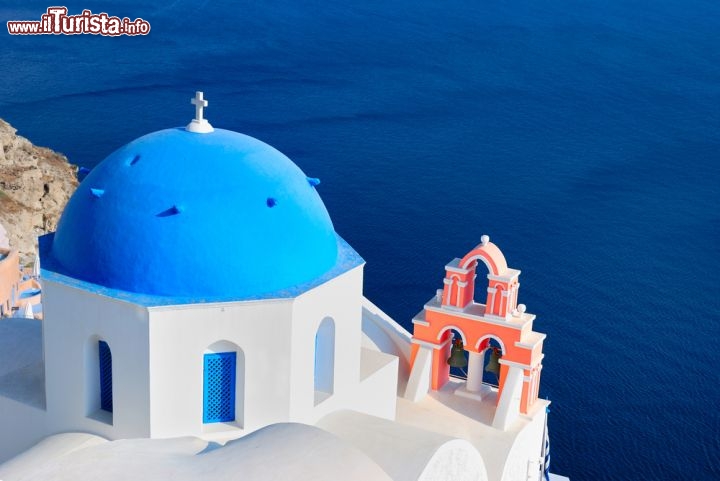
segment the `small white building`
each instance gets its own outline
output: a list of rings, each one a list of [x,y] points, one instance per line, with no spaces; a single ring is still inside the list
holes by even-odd
[[[56,232],[40,239],[44,321],[10,320],[0,324],[0,463],[44,439],[40,445],[0,468],[0,479],[47,479],[48,464],[82,444],[83,462],[95,458],[93,446],[104,440],[195,437],[204,442],[230,443],[236,460],[259,439],[274,439],[285,450],[304,442],[333,447],[337,459],[328,460],[326,479],[336,479],[343,459],[360,456],[358,480],[377,469],[391,479],[444,479],[453,465],[453,479],[539,479],[545,421],[545,401],[519,416],[510,429],[493,429],[490,401],[452,396],[451,390],[403,399],[410,371],[411,335],[363,297],[363,259],[335,232],[329,215],[316,190],[319,180],[305,175],[292,161],[269,145],[239,133],[212,128],[201,114],[206,103],[199,92],[195,99],[196,117],[187,127],[163,130],[141,137],[111,154],[83,180],[64,211]],[[108,480],[113,469],[122,470],[128,450],[113,454],[113,466],[95,461]],[[468,437],[457,432],[457,419],[478,427]],[[429,413],[454,425],[448,433],[441,423],[425,422]],[[477,418],[461,414],[454,402],[478,410]],[[317,426],[325,433],[316,435],[286,422]],[[204,474],[200,460],[195,471],[188,469],[188,480]],[[66,437],[72,432],[91,433],[99,437]],[[272,462],[272,450],[265,449],[261,462]],[[196,456],[220,456],[197,449]],[[80,462],[64,455],[64,463]]]

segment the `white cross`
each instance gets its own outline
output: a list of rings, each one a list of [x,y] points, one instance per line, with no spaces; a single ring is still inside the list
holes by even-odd
[[[195,97],[191,99],[191,104],[195,105],[196,113],[195,117],[186,127],[186,131],[197,133],[209,133],[215,131],[207,120],[203,118],[203,108],[208,106],[208,101],[203,99],[203,92],[200,91],[196,91]]]
[[[195,115],[195,120],[202,123],[203,119],[203,108],[208,106],[208,101],[203,99],[203,92],[199,91],[196,91],[195,97],[191,99],[191,104],[195,105],[196,114]]]

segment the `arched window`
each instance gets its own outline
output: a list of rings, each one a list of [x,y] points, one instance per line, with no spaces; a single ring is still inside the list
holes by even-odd
[[[203,401],[203,423],[211,423],[235,421],[236,374],[237,358],[236,352],[222,352],[218,353],[204,353],[204,378]]]
[[[323,400],[333,393],[334,388],[335,328],[333,319],[328,317],[323,319],[318,328],[315,338],[314,384],[316,394],[315,398],[317,403]]]
[[[112,354],[109,346],[106,341],[98,340],[98,354],[100,397],[100,408],[105,411],[112,413],[113,411],[113,391],[112,386],[113,382],[112,377]]]
[[[445,361],[449,366],[451,376],[464,379],[468,379],[468,352],[465,343],[466,338],[463,332],[452,327],[449,331],[449,338],[451,342],[450,358],[445,359]],[[461,344],[456,346],[454,342],[461,341]],[[457,364],[459,360],[461,364]],[[450,360],[452,357],[452,363]]]
[[[502,344],[494,337],[489,337],[483,351],[483,383],[493,386],[499,386],[500,367],[497,362],[504,355]]]

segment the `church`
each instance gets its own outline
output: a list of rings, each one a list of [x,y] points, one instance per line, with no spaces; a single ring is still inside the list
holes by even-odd
[[[152,472],[154,478],[195,479],[242,470],[244,479],[541,480],[547,476],[547,401],[538,398],[544,335],[533,330],[534,318],[518,300],[520,270],[510,269],[500,249],[486,236],[468,253],[447,263],[445,277],[414,320],[411,334],[363,296],[363,258],[337,233],[317,190],[320,179],[307,175],[283,153],[253,137],[213,127],[203,115],[208,102],[199,91],[192,100],[196,116],[187,126],[157,131],[134,140],[108,156],[84,178],[66,207],[55,232],[40,238],[43,319],[7,319],[0,322],[0,479],[91,479],[99,471],[105,479],[124,479]],[[487,267],[487,298],[474,300],[474,293]],[[495,384],[482,380],[489,369],[497,375]],[[184,474],[173,473],[179,462]]]

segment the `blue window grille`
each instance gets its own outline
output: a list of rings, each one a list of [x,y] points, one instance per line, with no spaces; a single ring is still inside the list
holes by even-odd
[[[203,423],[227,422],[235,420],[235,394],[236,372],[236,353],[232,352],[204,354],[204,379],[203,402]]]
[[[113,413],[112,379],[112,357],[110,349],[108,345],[105,341],[99,341],[99,364],[100,386],[101,409]]]

